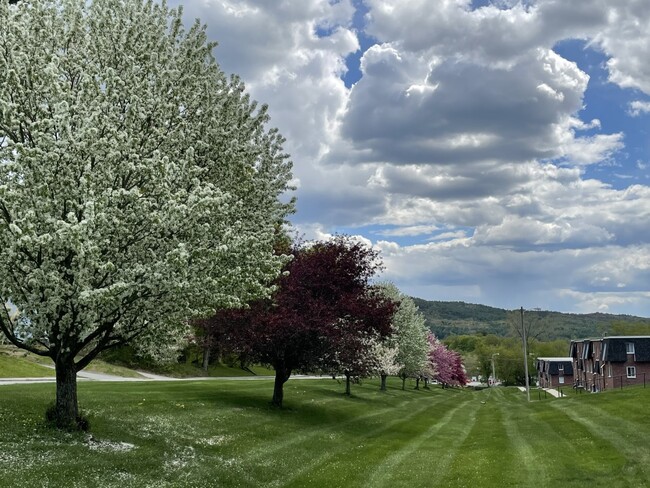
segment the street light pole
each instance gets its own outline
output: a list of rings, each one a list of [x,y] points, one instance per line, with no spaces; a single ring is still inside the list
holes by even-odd
[[[522,305],[520,310],[521,314],[522,340],[523,338],[523,351],[525,374],[525,382],[527,397],[527,401],[530,402],[530,389],[529,380],[527,352],[527,343],[526,330],[524,324],[524,310]]]

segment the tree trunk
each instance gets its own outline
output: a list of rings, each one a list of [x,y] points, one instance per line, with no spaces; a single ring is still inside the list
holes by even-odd
[[[350,388],[351,380],[351,373],[346,371],[345,374],[346,380],[346,384],[345,395],[350,396],[351,396],[351,386]]]
[[[54,415],[54,419],[57,427],[67,429],[77,429],[78,409],[76,367],[72,358],[65,358],[56,361],[55,365],[56,377],[56,401]]]
[[[406,375],[404,374],[401,375],[402,383],[402,390],[405,390]]]
[[[277,407],[282,408],[283,404],[283,386],[289,378],[292,371],[282,363],[278,363],[273,366],[276,372],[275,376],[274,389],[272,401],[272,404]]]
[[[424,379],[424,389],[430,389],[429,384],[429,380],[426,376]]]
[[[381,380],[381,384],[380,389],[382,391],[386,391],[386,383],[387,375],[385,374],[381,374],[380,376]]]
[[[204,346],[203,355],[203,362],[202,367],[203,365],[203,370],[207,372],[208,371],[210,356],[210,350],[209,346]]]
[[[419,390],[420,377],[416,377],[416,384],[415,389],[418,390]]]

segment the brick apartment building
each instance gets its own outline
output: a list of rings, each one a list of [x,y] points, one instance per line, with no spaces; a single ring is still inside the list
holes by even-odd
[[[597,391],[650,382],[650,336],[614,336],[594,339],[587,339],[571,342],[570,355],[573,362],[574,380],[576,386],[584,388],[589,391]]]
[[[571,357],[539,357],[536,361],[536,366],[538,378],[538,386],[544,388],[557,388],[566,385],[573,386],[574,382],[573,369],[573,362]]]

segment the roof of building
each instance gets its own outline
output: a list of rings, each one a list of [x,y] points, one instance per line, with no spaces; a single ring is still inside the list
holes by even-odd
[[[571,340],[572,343],[586,342],[591,341],[601,341],[604,339],[650,339],[650,335],[632,335],[628,336],[605,336],[588,338],[578,339]]]
[[[634,361],[639,362],[650,362],[650,336],[611,336],[603,339],[604,347],[602,360],[606,361],[617,362],[625,362],[629,359],[626,344],[630,342],[634,344],[633,355],[634,353]]]
[[[537,357],[537,370],[540,372],[545,372],[552,375],[556,375],[560,374],[560,367],[562,367],[562,374],[567,375],[573,375],[573,363],[571,357]]]

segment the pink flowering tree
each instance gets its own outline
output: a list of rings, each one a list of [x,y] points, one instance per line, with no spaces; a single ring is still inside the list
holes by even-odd
[[[434,378],[441,383],[443,387],[452,386],[463,386],[467,383],[467,379],[463,365],[461,356],[456,352],[449,349],[432,334],[430,333],[428,337],[429,349],[429,366],[434,372]]]

